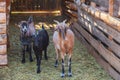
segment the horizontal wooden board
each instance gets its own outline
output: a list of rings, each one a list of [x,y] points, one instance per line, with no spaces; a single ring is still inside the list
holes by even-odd
[[[0,23],[6,23],[6,13],[0,13]]]
[[[0,28],[0,34],[5,34],[6,32],[6,28]]]
[[[0,65],[7,65],[8,64],[7,55],[7,54],[3,55],[0,55]]]
[[[0,2],[0,12],[5,12],[6,10],[6,3],[4,2]]]
[[[100,6],[107,7],[109,7],[109,0],[88,0],[94,2]]]
[[[90,14],[96,18],[97,18],[103,21],[107,24],[111,26],[113,28],[119,31],[120,31],[120,20],[114,17],[110,16],[110,15],[95,8],[93,8],[84,4],[82,4],[79,9],[81,9],[81,8],[86,11],[86,12]]]
[[[90,18],[88,19],[89,18],[85,18],[92,23],[96,26],[98,27],[96,28],[98,28],[105,33],[110,36],[115,40],[120,43],[120,32],[119,32],[108,25],[104,22],[94,17],[88,13],[86,11],[82,10],[79,9],[79,14],[78,15],[79,17],[84,15],[88,15],[86,16]],[[90,19],[91,18],[93,19]]]
[[[5,34],[0,34],[0,45],[6,44],[7,42],[7,35]]]
[[[5,28],[6,30],[6,24],[0,24],[0,29]]]
[[[112,40],[111,40],[104,35],[104,34],[97,28],[98,27],[93,25],[95,24],[88,22],[85,18],[83,22],[80,17],[78,19],[81,25],[86,29],[93,35],[98,38],[98,39],[109,47],[116,55],[120,57],[120,53],[118,52],[120,52],[120,48],[119,44],[116,43]],[[94,21],[92,19],[89,20]],[[79,26],[77,29],[79,30]],[[86,23],[86,24],[85,25],[85,23]]]
[[[7,48],[6,44],[4,45],[0,45],[0,54],[6,54],[7,50]]]
[[[78,27],[81,29],[79,29],[81,34],[84,35],[84,36],[89,43],[101,54],[99,55],[102,55],[105,59],[107,61],[119,72],[120,72],[120,59],[116,57],[113,53],[105,48],[100,42],[96,40],[87,32],[81,27]],[[77,23],[73,25],[76,25],[73,27],[77,28],[75,27],[78,26],[76,27],[81,26],[77,24]]]
[[[113,69],[110,65],[110,64],[103,60],[103,58],[101,58],[101,57],[94,49],[84,38],[74,27],[73,25],[72,29],[75,35],[80,42],[84,45],[85,45],[85,46],[90,54],[92,54],[95,59],[96,59],[97,63],[103,67],[105,71],[109,73],[109,75],[110,75],[116,80],[120,80],[120,74]]]

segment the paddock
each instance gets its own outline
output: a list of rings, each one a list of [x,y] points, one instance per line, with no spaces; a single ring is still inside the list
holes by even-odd
[[[70,78],[66,76],[64,79],[67,80],[71,79],[72,80],[115,80],[120,80],[120,58],[119,54],[120,50],[119,41],[119,35],[120,19],[119,21],[120,13],[120,1],[118,0],[105,0],[107,1],[102,0],[103,4],[98,0],[81,0],[82,4],[78,6],[74,2],[74,0],[58,0],[54,1],[50,0],[51,1],[45,0],[46,1],[39,0],[38,2],[36,1],[35,0],[33,4],[25,2],[25,3],[21,0],[19,0],[19,3],[18,2],[13,0],[10,5],[9,0],[7,2],[3,0],[1,1],[0,2],[0,13],[1,17],[0,24],[0,32],[1,36],[0,47],[0,80],[22,80],[46,80],[61,79],[60,76],[61,65],[59,61],[59,66],[58,68],[54,68],[55,56],[55,52],[52,40],[53,30],[54,32],[53,28],[56,24],[52,21],[55,19],[59,21],[66,19],[68,24],[72,24],[71,28],[74,33],[76,37],[75,39],[75,43],[72,60],[72,67],[73,77]],[[21,45],[19,39],[19,29],[16,24],[17,23],[22,20],[27,20],[27,19],[31,14],[34,18],[34,20],[36,28],[40,28],[41,24],[44,24],[49,34],[50,38],[50,43],[48,49],[48,61],[47,61],[43,59],[41,65],[42,71],[40,74],[36,74],[36,62],[34,54],[32,54],[34,58],[34,61],[30,63],[28,59],[28,55],[26,55],[26,63],[24,64],[21,63]],[[52,5],[47,5],[51,3],[56,3],[56,5]],[[10,10],[8,9],[8,5],[11,6]],[[6,33],[6,37],[1,37]],[[65,65],[65,69],[69,66]],[[29,1],[33,2],[32,0]],[[18,5],[19,4],[19,6],[15,6]]]

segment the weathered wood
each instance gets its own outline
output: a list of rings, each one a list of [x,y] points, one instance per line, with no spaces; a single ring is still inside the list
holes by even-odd
[[[115,29],[119,31],[120,31],[120,20],[113,17],[106,13],[101,11],[94,8],[88,7],[88,6],[84,4],[80,5],[83,6],[81,8],[89,13],[93,16],[103,21]]]
[[[5,3],[6,4],[5,2],[0,2],[0,12],[4,13],[6,11],[5,7],[6,9],[5,5],[6,7]]]
[[[6,23],[6,13],[0,13],[0,23]]]
[[[120,59],[119,59],[111,52],[104,47],[100,42],[96,40],[87,32],[81,27],[78,28],[80,28],[80,32],[83,36],[84,34],[84,36],[89,43],[101,54],[99,55],[102,55],[105,59],[106,60],[119,72],[120,72]],[[81,26],[77,24],[78,23],[73,24],[76,25],[73,27],[77,28],[75,27]]]
[[[110,36],[115,40],[120,43],[120,33],[108,25],[102,21],[96,18],[85,11],[84,10],[80,10],[80,13],[78,13],[78,17],[82,16],[86,14],[88,18],[89,17],[89,19],[87,18],[85,18],[96,26],[98,27],[96,28],[98,28],[105,33]],[[82,19],[82,18],[81,17],[81,19]],[[91,18],[93,19],[90,19]]]
[[[113,15],[113,13],[114,9],[113,11],[114,7],[113,9],[114,1],[115,0],[109,0],[109,13],[112,17]]]
[[[69,6],[71,9],[77,10],[77,7],[75,3],[67,1],[65,1],[65,5]]]
[[[0,54],[6,54],[7,50],[7,48],[6,44],[4,45],[0,45]]]
[[[115,71],[111,66],[110,64],[103,60],[103,58],[101,58],[101,57],[94,49],[84,38],[81,34],[80,36],[80,34],[76,29],[75,31],[74,25],[72,29],[75,35],[80,42],[82,42],[82,43],[87,49],[90,54],[93,55],[97,62],[97,63],[103,67],[105,71],[109,73],[109,75],[110,75],[116,80],[120,80],[120,74]]]
[[[83,22],[80,17],[78,19],[80,23],[78,24],[81,25],[86,29],[93,35],[98,38],[99,40],[101,40],[101,42],[102,42],[107,45],[112,51],[115,52],[115,54],[119,57],[120,57],[120,53],[119,52],[120,52],[120,46],[119,46],[120,45],[114,42],[114,41],[109,39],[109,38],[106,37],[97,27],[97,26],[94,26],[94,22],[92,22],[93,20],[92,19],[89,19],[89,22],[85,18]],[[79,30],[79,27],[76,28]],[[87,24],[84,24],[84,23],[87,23]],[[90,17],[89,18],[90,18]]]
[[[5,34],[6,32],[6,28],[0,28],[0,34]]]
[[[0,34],[0,45],[6,44],[7,42],[7,35],[5,34]]]
[[[7,58],[7,54],[3,54],[5,55],[0,55],[0,65],[7,65],[8,61]]]
[[[99,5],[105,7],[109,7],[108,3],[109,5],[109,0],[90,0],[88,1],[94,2]]]
[[[120,17],[120,0],[114,0],[114,6],[113,4],[114,11],[113,12],[113,16],[118,17]]]

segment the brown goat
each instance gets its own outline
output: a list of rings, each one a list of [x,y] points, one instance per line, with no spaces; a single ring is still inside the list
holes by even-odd
[[[69,69],[68,76],[71,77],[72,76],[71,67],[71,58],[73,50],[74,42],[74,35],[72,31],[68,28],[66,23],[65,22],[66,20],[63,21],[63,22],[59,23],[58,21],[54,20],[57,24],[56,28],[53,35],[53,39],[54,45],[56,52],[56,58],[55,67],[59,66],[58,65],[58,57],[59,53],[62,59],[62,72],[61,77],[64,77],[65,76],[64,69],[64,65],[65,67],[64,62],[64,58],[67,53],[68,55],[68,63]]]

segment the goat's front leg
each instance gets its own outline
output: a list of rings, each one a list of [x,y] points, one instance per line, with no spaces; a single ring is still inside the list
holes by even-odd
[[[64,59],[64,53],[61,53],[62,63],[62,70],[61,77],[63,78],[65,75],[64,65],[65,67]]]
[[[25,46],[23,46],[22,49],[22,61],[20,62],[25,63]]]
[[[32,55],[31,51],[32,52],[31,44],[30,46],[29,44],[29,58],[30,62],[33,62]]]
[[[37,73],[40,73],[41,71],[40,66],[41,64],[42,52],[41,50],[39,54],[37,51],[36,55],[37,61]]]
[[[68,68],[69,66],[68,72],[68,76],[71,77],[72,77],[71,65],[71,54],[69,54],[68,61]]]

